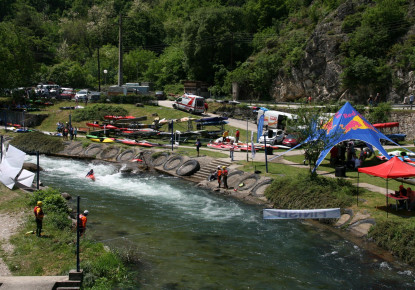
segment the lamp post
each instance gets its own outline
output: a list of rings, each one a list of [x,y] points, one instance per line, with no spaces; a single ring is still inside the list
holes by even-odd
[[[104,71],[103,69],[104,75],[104,80],[106,86],[106,76],[108,72],[106,69]]]

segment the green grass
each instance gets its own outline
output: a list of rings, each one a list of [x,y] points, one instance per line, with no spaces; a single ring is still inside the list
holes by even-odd
[[[32,232],[37,228],[33,216],[33,207],[31,203],[40,196],[34,197],[30,194],[17,190],[12,191],[0,184],[0,213],[12,216],[23,216],[24,224],[17,229],[17,233],[11,237],[10,241],[15,250],[10,254],[1,251],[1,256],[8,266],[13,275],[67,275],[70,269],[76,269],[76,232],[67,226],[60,229],[56,226],[59,218],[64,218],[67,224],[71,222],[66,219],[67,214],[55,212],[53,206],[46,210],[43,227],[43,238],[38,238]],[[112,252],[105,250],[103,243],[96,243],[83,236],[80,245],[80,256],[81,266],[86,272],[84,283],[84,288],[95,287],[102,289],[112,289],[117,286],[131,287],[127,269],[120,256]],[[48,201],[57,200],[52,196],[45,196],[44,202],[46,209]],[[54,192],[55,197],[60,196],[60,192]]]

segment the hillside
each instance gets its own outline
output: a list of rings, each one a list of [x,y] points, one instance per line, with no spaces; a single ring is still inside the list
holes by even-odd
[[[370,94],[380,93],[381,101],[402,101],[414,88],[413,70],[415,63],[413,28],[414,2],[401,0],[381,0],[377,1],[359,0],[239,0],[191,1],[165,0],[151,1],[111,0],[89,1],[85,0],[35,1],[9,0],[0,2],[0,88],[4,94],[8,89],[33,86],[39,83],[54,82],[64,87],[104,89],[118,82],[118,51],[120,30],[122,35],[123,69],[122,82],[152,82],[155,89],[173,93],[183,92],[182,81],[187,79],[207,82],[212,96],[232,96],[232,83],[238,83],[239,98],[283,101],[300,100],[310,95],[316,100],[328,102],[346,99],[364,103]]]

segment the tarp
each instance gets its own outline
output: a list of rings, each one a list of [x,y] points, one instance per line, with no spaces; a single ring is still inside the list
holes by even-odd
[[[374,176],[385,178],[396,178],[415,177],[415,167],[406,163],[402,161],[396,156],[388,161],[379,165],[368,167],[358,168],[359,172],[368,174]]]
[[[11,145],[9,145],[1,164],[0,165],[0,181],[6,186],[11,189],[12,189],[15,183],[15,179],[22,169],[24,161],[26,154],[22,151],[16,148]],[[4,150],[3,153],[4,155]]]
[[[17,178],[17,182],[26,186],[27,187],[31,187],[33,182],[34,176],[35,178],[35,173],[31,172],[27,170],[23,169],[22,171]]]
[[[340,218],[340,208],[332,208],[330,209],[315,209],[297,210],[275,209],[263,209],[263,219],[311,219],[334,218]]]

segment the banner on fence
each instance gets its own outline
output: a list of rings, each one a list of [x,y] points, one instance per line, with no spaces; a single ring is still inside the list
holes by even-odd
[[[313,219],[336,218],[340,218],[340,208],[333,208],[329,209],[316,209],[296,210],[274,209],[263,209],[263,218],[266,219]]]

